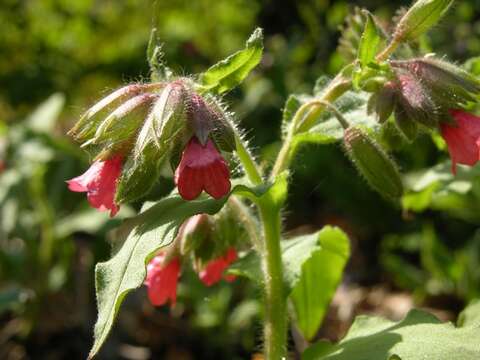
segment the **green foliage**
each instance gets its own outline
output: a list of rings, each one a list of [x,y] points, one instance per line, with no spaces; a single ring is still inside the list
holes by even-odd
[[[98,312],[98,317],[95,327],[95,341],[89,355],[90,359],[97,354],[109,333],[120,306],[127,294],[132,290],[141,286],[146,276],[146,265],[158,249],[171,243],[177,234],[179,226],[189,217],[199,213],[213,214],[219,210],[223,204],[222,200],[217,201],[209,199],[187,202],[176,195],[165,198],[154,204],[149,204],[146,209],[137,216],[129,221],[124,226],[134,226],[121,248],[109,261],[97,264],[96,269],[96,285]]]
[[[89,356],[91,358],[96,355],[108,336],[121,304],[128,293],[142,285],[146,275],[146,266],[148,262],[160,248],[168,245],[174,240],[180,226],[187,218],[200,213],[214,214],[221,209],[227,198],[216,200],[209,198],[203,198],[193,201],[183,200],[178,194],[173,194],[154,203],[145,203],[142,212],[122,225],[123,231],[128,232],[128,236],[121,247],[109,261],[97,264],[95,271],[98,315],[94,333],[95,340]],[[244,193],[248,191],[244,185],[238,188]],[[250,196],[258,194],[257,190],[251,189]],[[235,193],[236,187],[231,192]]]
[[[288,294],[292,301],[294,309],[294,317],[296,324],[307,340],[314,337],[320,326],[332,297],[342,277],[343,270],[350,255],[350,247],[347,235],[338,228],[328,226],[316,233],[282,241],[282,256],[284,267],[284,276]],[[256,252],[252,251],[228,268],[228,272],[235,275],[244,276],[257,283],[261,279],[260,260]],[[320,285],[322,292],[318,291]]]
[[[348,237],[340,229],[327,226],[317,233],[289,240],[288,247],[284,247],[284,257],[285,267],[290,275],[296,275],[292,268],[298,268],[299,263],[301,270],[296,281],[290,281],[293,289],[290,295],[295,309],[295,319],[298,327],[306,339],[310,340],[315,336],[323,320],[329,304],[342,278],[343,270],[350,256],[350,247]],[[306,253],[309,257],[305,258]]]
[[[368,12],[366,12],[367,22],[366,20],[365,28],[360,40],[358,51],[358,58],[362,67],[366,67],[370,62],[374,61],[377,51],[379,45],[381,40],[381,30],[377,26],[375,20],[372,15]]]
[[[391,356],[396,356],[402,359],[415,360],[430,358],[441,360],[472,360],[477,359],[480,352],[480,346],[477,339],[480,334],[480,327],[471,325],[463,326],[458,328],[449,323],[444,324],[431,314],[418,310],[411,310],[403,320],[397,323],[379,317],[361,316],[357,317],[345,338],[335,345],[329,345],[323,342],[314,345],[307,349],[303,356],[303,360],[377,360],[392,359]]]
[[[253,68],[255,68],[261,60],[263,51],[263,33],[261,29],[257,28],[246,42],[245,49],[239,51],[214,65],[201,75],[199,81],[201,91],[221,94],[232,89],[240,84]]]
[[[479,187],[478,176],[480,169],[477,167],[470,167],[458,166],[457,174],[454,176],[451,171],[451,161],[449,160],[429,168],[405,175],[405,181],[408,191],[402,199],[402,205],[405,210],[417,212],[422,212],[428,209],[448,212],[451,216],[473,222],[479,219],[478,214],[479,209],[478,204]]]

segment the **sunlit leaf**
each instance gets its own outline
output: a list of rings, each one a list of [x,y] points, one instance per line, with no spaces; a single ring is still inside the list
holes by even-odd
[[[109,333],[120,306],[127,294],[131,291],[141,286],[146,276],[146,264],[158,249],[171,243],[177,234],[179,226],[189,217],[201,213],[214,214],[221,209],[227,198],[216,200],[205,196],[193,201],[185,201],[176,193],[157,202],[146,204],[140,214],[126,221],[124,228],[131,229],[125,241],[111,259],[105,262],[98,263],[95,270],[98,316],[94,331],[95,342],[90,352],[90,359],[97,354]],[[247,188],[243,186],[240,190],[245,193]],[[255,194],[256,190],[252,189],[250,193]],[[236,187],[231,192],[235,193]]]
[[[362,66],[364,67],[374,60],[377,52],[378,46],[381,40],[381,31],[377,27],[374,19],[372,15],[367,11],[365,11],[366,16],[367,20],[365,26],[364,31],[361,37],[358,52],[358,58]]]
[[[412,310],[401,322],[393,322],[376,316],[358,316],[344,339],[337,344],[326,349],[325,343],[315,344],[308,348],[304,353],[302,359],[307,360],[384,360],[395,356],[402,359],[415,360],[433,359],[438,360],[477,360],[480,354],[480,343],[478,339],[480,335],[480,326],[468,326],[457,328],[450,323],[441,323],[437,318],[430,314],[419,310]]]
[[[263,33],[261,29],[257,28],[246,42],[246,47],[214,65],[201,75],[199,80],[199,84],[202,91],[208,91],[214,93],[220,94],[230,90],[239,85],[260,61],[263,53]]]

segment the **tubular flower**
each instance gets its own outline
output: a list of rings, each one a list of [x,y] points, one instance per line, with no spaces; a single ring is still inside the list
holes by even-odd
[[[165,304],[170,300],[171,306],[174,306],[176,302],[176,297],[177,285],[180,269],[180,261],[178,257],[171,260],[166,264],[164,264],[165,260],[165,253],[160,253],[151,260],[147,266],[147,276],[144,283],[148,288],[148,297],[153,306],[160,306]]]
[[[220,281],[222,278],[229,282],[233,281],[236,277],[232,275],[224,275],[224,270],[233,262],[237,259],[237,251],[233,248],[229,248],[224,255],[209,262],[203,270],[199,274],[200,280],[207,286],[211,286]]]
[[[121,156],[118,155],[104,161],[95,161],[84,174],[67,181],[69,190],[76,192],[87,192],[87,198],[91,206],[101,211],[106,211],[110,210],[110,216],[113,217],[118,212],[119,207],[114,200],[117,186],[117,182],[121,172],[123,159]]]
[[[444,123],[441,124],[441,133],[448,146],[448,150],[452,161],[452,173],[456,174],[456,163],[472,166],[476,164],[480,158],[480,117],[474,115],[461,110],[450,110],[450,114],[455,120],[457,126]]]
[[[186,200],[192,200],[198,197],[203,189],[214,198],[219,199],[229,193],[231,186],[229,169],[225,160],[215,146],[211,139],[208,139],[204,146],[200,143],[196,136],[193,136],[187,144],[184,150],[179,164],[175,172],[175,182],[178,188],[180,195]]]

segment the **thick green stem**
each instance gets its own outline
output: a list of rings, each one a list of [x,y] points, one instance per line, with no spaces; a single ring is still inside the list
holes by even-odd
[[[283,268],[280,243],[281,233],[281,222],[280,209],[267,199],[267,201],[262,202],[259,207],[264,230],[265,251],[263,253],[262,263],[264,276],[265,294],[265,314],[264,337],[264,350],[265,360],[275,360],[286,359],[287,325],[287,308],[285,292],[283,280]]]

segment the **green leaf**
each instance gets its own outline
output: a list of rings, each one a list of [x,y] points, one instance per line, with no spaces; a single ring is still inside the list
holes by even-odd
[[[396,356],[402,359],[415,360],[433,359],[438,360],[477,360],[480,353],[480,343],[478,339],[480,335],[480,326],[469,326],[457,328],[450,323],[441,323],[437,318],[430,314],[419,310],[413,310],[401,321],[396,323],[379,317],[361,316],[357,317],[345,338],[329,349],[327,354],[319,354],[316,349],[317,345],[313,345],[304,352],[302,359],[307,360],[384,360]],[[326,344],[320,342],[319,346],[324,349]]]
[[[377,53],[378,46],[381,40],[381,31],[377,28],[376,23],[371,13],[364,11],[367,18],[364,31],[361,37],[358,52],[358,58],[362,66],[362,67],[366,67],[370,62],[374,61],[375,57]]]
[[[214,214],[222,208],[228,197],[217,200],[205,196],[193,201],[185,201],[179,195],[175,193],[157,202],[145,203],[140,214],[125,221],[121,228],[127,231],[128,235],[125,241],[111,259],[102,263],[98,263],[95,270],[98,316],[94,331],[95,340],[89,356],[90,359],[97,354],[109,333],[120,306],[127,294],[131,291],[141,286],[146,275],[146,264],[158,249],[169,244],[174,240],[180,226],[187,218],[200,213]],[[266,187],[252,188],[242,185],[236,185],[230,194],[240,193],[244,194],[248,193],[252,196],[261,195],[266,192]],[[118,233],[123,233],[122,229]]]
[[[298,266],[301,262],[301,271],[298,278],[294,277],[290,280],[290,284],[293,288],[291,297],[295,310],[296,324],[306,339],[312,339],[316,334],[322,322],[329,304],[341,280],[344,268],[350,255],[350,249],[348,237],[338,228],[327,226],[318,233],[301,237],[298,243],[290,248],[288,252],[284,252],[285,272],[292,277],[298,270]],[[310,254],[307,258],[304,254]]]
[[[397,25],[393,37],[398,41],[403,41],[414,40],[423,34],[436,24],[446,13],[453,2],[453,0],[418,0],[413,5],[401,19]]]
[[[457,320],[457,327],[471,327],[475,326],[480,327],[480,299],[476,299],[469,304],[460,314]]]
[[[316,233],[282,241],[282,255],[284,266],[284,276],[288,294],[295,291],[309,290],[307,282],[316,276],[317,265],[321,269],[329,268],[332,262],[337,264],[339,268],[332,270],[331,279],[330,277],[331,285],[337,276],[337,269],[341,275],[345,263],[349,256],[349,245],[347,236],[339,229],[334,227],[326,226],[320,231]],[[256,252],[252,251],[246,255],[229,267],[228,273],[246,277],[254,281],[260,282],[262,278],[260,260]],[[318,263],[318,260],[323,261],[324,256],[331,257],[324,266]],[[330,295],[326,293],[324,298],[319,302],[324,302]],[[295,290],[298,285],[299,289]]]
[[[201,75],[199,81],[200,89],[203,93],[207,91],[218,94],[221,94],[232,89],[237,86],[243,81],[253,68],[257,66],[261,59],[263,51],[263,33],[261,29],[257,28],[246,42],[246,47],[214,65]]]
[[[203,199],[192,201],[185,201],[176,194],[163,199],[151,206],[136,217],[128,221],[134,226],[121,248],[109,261],[98,263],[95,270],[98,316],[94,332],[95,341],[90,353],[89,358],[95,356],[106,339],[122,302],[127,294],[132,290],[141,286],[146,276],[146,265],[149,260],[158,249],[171,243],[177,234],[179,226],[189,217],[199,213],[213,214],[219,211],[226,200]]]
[[[457,166],[457,173],[455,177],[451,171],[451,162],[447,161],[424,170],[407,174],[405,178],[406,187],[409,191],[402,197],[402,207],[406,210],[421,212],[428,209],[447,211],[453,216],[470,221],[476,221],[479,219],[480,209],[478,198],[480,194],[479,182],[480,168],[476,167]]]

